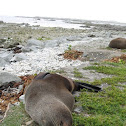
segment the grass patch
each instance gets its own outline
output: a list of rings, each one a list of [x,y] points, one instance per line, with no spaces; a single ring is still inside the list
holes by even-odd
[[[126,126],[126,85],[119,84],[119,82],[121,83],[126,82],[126,69],[125,64],[117,63],[101,63],[99,64],[94,64],[94,66],[90,66],[82,69],[85,69],[94,70],[100,73],[108,74],[113,75],[112,77],[108,78],[103,78],[100,80],[95,80],[92,82],[87,82],[85,83],[90,83],[94,85],[100,85],[104,83],[108,83],[109,84],[108,88],[104,89],[105,90],[97,93],[93,92],[89,92],[85,89],[81,90],[81,92],[80,96],[75,98],[79,106],[82,106],[83,110],[80,114],[72,113],[73,117],[73,126],[122,126]],[[20,106],[16,106],[12,108],[11,115],[10,113],[6,119],[5,117],[5,119],[1,125],[2,126],[20,126],[24,125],[27,121],[31,120],[24,110],[24,106],[22,103]],[[74,76],[79,78],[83,78],[83,76],[81,72],[79,72],[79,70],[75,68],[73,74],[74,72]],[[52,71],[53,74],[53,72],[55,73],[59,72],[63,73],[63,71],[58,70],[60,71]],[[29,125],[32,126],[37,126],[37,124],[33,123],[35,124]],[[118,86],[123,87],[122,91]],[[81,82],[85,82],[80,80],[75,80]]]
[[[81,72],[80,73],[78,69],[74,68],[73,74],[74,72],[74,77],[81,78],[83,78],[83,76]]]
[[[21,123],[22,125],[25,119],[25,121],[28,120],[28,116],[27,118],[24,108],[24,105],[22,103],[18,106],[16,106],[10,107],[12,108],[8,111],[7,116],[2,123],[3,124],[0,124],[2,126],[21,126]]]
[[[121,52],[126,52],[126,49],[121,49]]]
[[[105,66],[91,66],[83,68],[84,70],[88,70],[86,69],[91,70],[95,70],[97,72],[106,74],[117,75],[126,76],[126,67],[119,67]]]
[[[105,92],[94,93],[92,92],[86,92],[85,90],[81,92],[80,96],[75,99],[79,102],[83,108],[84,112],[90,114],[90,116],[89,117],[83,116],[85,114],[78,115],[74,113],[73,114],[74,121],[73,126],[109,126],[125,126],[126,122],[126,111],[125,107],[121,107],[126,105],[126,99],[125,101],[126,95],[126,89],[122,91],[119,89],[113,86],[108,88],[107,88]]]
[[[107,47],[104,49],[113,50],[113,48],[112,48],[108,46],[109,47]]]
[[[20,126],[24,125],[25,126],[25,123],[29,121],[31,121],[31,119],[27,113],[25,111],[24,104],[22,103],[21,102],[19,106],[14,106],[10,108],[7,114],[7,116],[4,120],[0,125],[1,126]],[[33,123],[28,126],[38,126],[34,121]]]
[[[37,40],[43,41],[50,40],[51,40],[51,38],[42,36],[42,37],[37,38]]]
[[[73,126],[116,126],[126,126],[126,85],[119,84],[119,83],[126,82],[126,69],[125,64],[119,63],[102,63],[100,64],[94,64],[94,66],[90,66],[82,69],[95,70],[96,72],[113,75],[112,77],[108,78],[103,78],[100,80],[95,80],[90,84],[96,85],[100,85],[104,83],[108,83],[110,85],[108,88],[104,89],[104,91],[96,93],[92,92],[87,92],[86,90],[82,90],[80,96],[75,98],[78,103],[80,107],[81,105],[84,111],[79,114],[73,113]],[[120,90],[119,87],[123,87],[123,90]],[[111,66],[106,66],[106,65],[110,65]],[[85,115],[87,114],[88,116]]]

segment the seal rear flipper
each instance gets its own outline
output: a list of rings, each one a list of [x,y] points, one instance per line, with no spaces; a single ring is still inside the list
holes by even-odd
[[[79,90],[84,88],[89,90],[96,91],[94,92],[102,91],[102,89],[100,87],[89,84],[81,82],[74,82],[76,86],[76,90]]]

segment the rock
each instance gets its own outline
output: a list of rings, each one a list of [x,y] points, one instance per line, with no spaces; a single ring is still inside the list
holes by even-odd
[[[18,106],[20,105],[20,102],[17,102],[13,103],[13,105]]]
[[[45,47],[47,48],[51,47],[51,48],[59,46],[60,42],[59,42],[56,40],[49,40],[49,41],[45,43]]]
[[[33,122],[33,120],[29,120],[31,121],[26,122],[26,126],[30,126]]]
[[[58,38],[54,40],[49,40],[45,42],[45,46],[46,48],[50,48],[51,46],[51,48],[55,47],[59,47],[60,43],[61,44],[67,43],[67,40],[66,39],[61,37],[62,38]]]
[[[19,61],[24,60],[27,58],[25,54],[23,53],[18,53],[20,54],[16,54],[11,60],[11,62],[15,62]]]
[[[117,39],[112,39],[114,40],[110,41],[109,46],[111,48],[124,49],[126,49],[126,39],[124,38],[115,38]]]
[[[0,72],[0,86],[2,86],[8,84],[10,82],[21,82],[21,78],[17,77],[19,76],[13,75],[11,74],[6,72],[2,72],[1,74]]]
[[[103,89],[108,87],[109,85],[106,83],[102,84],[100,87]]]
[[[89,61],[94,61],[94,59],[93,58],[89,58]]]
[[[10,64],[3,59],[4,58],[0,58],[0,67],[4,67],[6,64]]]
[[[33,51],[31,47],[24,47],[20,50],[22,50],[22,52],[28,52]]]
[[[10,62],[10,61],[12,58],[14,54],[11,52],[5,51],[1,51],[0,54],[0,58],[4,59],[6,62]]]
[[[5,42],[6,40],[6,38],[0,38],[0,44]]]
[[[97,37],[95,35],[91,34],[89,35],[87,36],[89,37]]]
[[[82,39],[82,37],[78,36],[71,36],[67,37],[67,40],[70,41],[81,41]]]
[[[34,39],[29,39],[27,42],[27,47],[36,46],[42,48],[44,47],[44,43],[42,41]]]
[[[86,53],[85,53],[81,56],[86,57],[89,55]]]
[[[19,85],[18,90],[19,88],[19,92],[23,89],[23,85]]]
[[[3,115],[0,115],[0,120],[1,120],[5,117]]]
[[[21,53],[22,52],[21,47],[15,47],[13,50],[14,53]]]
[[[13,40],[9,39],[11,40],[9,40],[4,43],[4,47],[5,49],[17,47],[16,46],[20,44],[17,42],[13,42]]]
[[[79,97],[79,96],[81,92],[77,91],[76,90],[73,94],[74,97]]]
[[[83,110],[82,106],[78,106],[80,107],[76,107],[74,110],[74,112],[79,114],[79,112],[80,114]]]
[[[24,103],[22,104],[25,104],[25,95],[21,95],[19,98],[19,101]]]

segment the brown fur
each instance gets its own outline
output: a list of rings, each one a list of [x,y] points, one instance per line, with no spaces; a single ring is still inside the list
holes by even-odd
[[[72,80],[57,74],[47,74],[43,79],[43,75],[46,73],[42,73],[37,76],[34,79],[28,88],[25,95],[25,107],[27,112],[35,122],[36,122],[40,125],[45,126],[72,126],[72,118],[71,111],[73,107],[74,103],[74,99],[71,93],[74,89],[74,84]]]
[[[126,49],[126,39],[124,38],[117,38],[115,39],[114,39],[110,42],[109,47],[113,48],[122,49]]]

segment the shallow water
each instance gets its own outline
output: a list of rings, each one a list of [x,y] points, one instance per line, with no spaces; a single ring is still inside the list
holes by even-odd
[[[39,25],[45,27],[58,27],[67,28],[82,29],[89,29],[88,27],[83,27],[85,26],[86,26],[85,24],[89,22],[95,24],[106,24],[115,25],[126,26],[126,23],[113,22],[101,21],[95,21],[91,20],[93,21],[86,20],[70,19],[63,19],[53,18],[37,17],[23,17],[7,16],[0,16],[0,20],[5,22],[8,23],[25,23],[31,25]],[[80,26],[84,26],[82,27]]]
[[[85,29],[80,27],[81,25],[79,24],[75,24],[63,22],[65,21],[61,19],[57,19],[43,18],[36,18],[32,17],[34,18],[30,17],[19,17],[5,16],[0,16],[0,20],[1,20],[7,23],[28,23],[30,25],[39,25],[45,27],[57,27],[68,28],[83,29]]]

